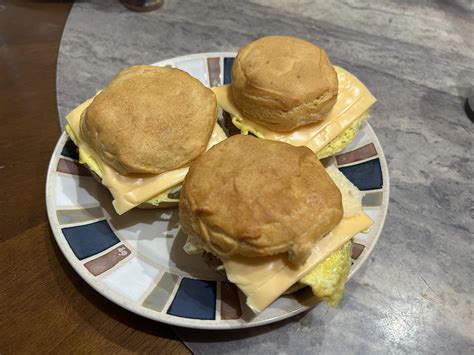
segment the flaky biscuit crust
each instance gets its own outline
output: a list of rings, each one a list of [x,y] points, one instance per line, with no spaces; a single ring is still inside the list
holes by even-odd
[[[324,50],[309,42],[291,36],[267,36],[250,43],[240,49],[232,67],[232,91],[235,102],[246,117],[275,131],[289,131],[301,126],[319,121],[325,117],[337,100],[338,86],[337,75]]]
[[[288,253],[289,259],[296,263],[304,263],[314,242],[333,229],[342,218],[342,201],[340,192],[312,151],[305,147],[297,147],[281,142],[258,139],[250,136],[236,135],[216,145],[193,162],[183,184],[180,202],[180,222],[184,231],[203,240],[207,249],[217,256],[225,258],[237,254],[253,257],[283,253]]]
[[[106,162],[122,174],[145,173],[158,174],[185,166],[205,151],[215,123],[217,114],[217,102],[213,92],[196,79],[179,69],[140,65],[124,69],[96,96],[81,118],[81,134],[93,150]]]

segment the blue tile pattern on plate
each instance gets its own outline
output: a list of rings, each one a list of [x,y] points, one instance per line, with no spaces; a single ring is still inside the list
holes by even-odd
[[[83,225],[72,227],[63,228],[62,231],[67,241],[77,258],[81,260],[101,252],[120,242],[119,240],[111,229],[106,220],[102,220],[91,224]]]
[[[224,58],[224,84],[230,84],[231,82],[231,72],[234,59],[233,57],[228,57]]]
[[[382,188],[383,184],[382,173],[379,159],[378,158],[360,164],[344,167],[339,168],[342,173],[360,190],[367,190],[378,189]]]
[[[77,160],[79,160],[79,156],[76,145],[75,145],[73,141],[69,139],[65,144],[61,152],[61,155],[67,157]]]
[[[169,314],[180,317],[207,320],[215,320],[216,300],[216,281],[206,281],[187,278],[183,278],[174,299],[167,312]]]

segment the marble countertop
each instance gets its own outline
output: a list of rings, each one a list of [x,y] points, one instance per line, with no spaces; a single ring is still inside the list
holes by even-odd
[[[66,113],[108,82],[120,68],[133,64],[151,63],[183,54],[217,51],[235,51],[250,40],[269,34],[290,34],[309,40],[325,48],[333,62],[346,68],[359,77],[378,99],[370,122],[383,146],[389,167],[391,182],[391,196],[388,216],[380,239],[369,260],[347,285],[345,297],[339,309],[331,309],[322,304],[309,312],[279,323],[247,330],[206,332],[179,328],[174,330],[195,353],[314,353],[379,353],[384,352],[469,353],[474,351],[473,279],[473,198],[474,192],[473,125],[463,111],[464,98],[474,82],[474,35],[474,3],[469,0],[405,1],[296,0],[208,1],[166,0],[162,8],[152,13],[135,13],[127,10],[116,0],[99,1],[75,2],[67,22],[60,47],[57,81],[58,107],[62,125]]]

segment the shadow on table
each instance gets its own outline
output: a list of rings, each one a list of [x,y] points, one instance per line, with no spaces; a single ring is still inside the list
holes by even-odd
[[[178,327],[172,327],[174,331],[183,341],[195,343],[213,343],[240,340],[262,335],[284,327],[290,324],[299,322],[300,321],[311,313],[311,309],[287,319],[270,324],[250,328],[240,329],[218,330],[206,330]]]

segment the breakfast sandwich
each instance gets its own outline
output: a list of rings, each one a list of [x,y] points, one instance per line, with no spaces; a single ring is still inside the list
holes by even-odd
[[[363,120],[368,117],[369,108],[377,101],[366,87],[353,75],[344,69],[332,65],[323,49],[309,42],[291,36],[266,36],[250,43],[240,49],[233,63],[231,84],[213,88],[217,98],[219,106],[231,116],[232,122],[243,134],[251,133],[260,138],[282,141],[297,146],[307,146],[321,158],[333,155],[340,151],[354,139]]]
[[[219,259],[218,268],[224,270],[229,281],[235,284],[245,294],[247,305],[256,313],[260,312],[284,293],[301,285],[309,285],[315,295],[333,305],[337,305],[342,296],[351,265],[351,239],[358,233],[368,228],[373,222],[361,209],[361,194],[335,166],[325,168],[310,149],[276,141],[266,140],[244,135],[235,135],[216,145],[193,162],[182,186],[179,208],[179,218],[182,229],[189,236],[183,249],[189,254],[205,253]]]
[[[180,186],[192,162],[213,145],[225,139],[225,134],[216,122],[217,114],[217,104],[215,94],[200,82],[185,72],[178,69],[140,65],[126,68],[117,74],[107,86],[94,97],[86,101],[70,112],[66,117],[67,123],[65,130],[79,149],[80,163],[85,164],[99,181],[109,189],[114,199],[113,206],[118,214],[122,214],[135,207],[167,207],[171,205],[177,205]]]

